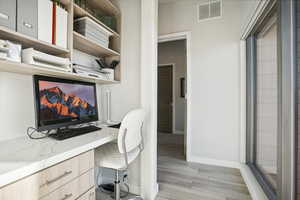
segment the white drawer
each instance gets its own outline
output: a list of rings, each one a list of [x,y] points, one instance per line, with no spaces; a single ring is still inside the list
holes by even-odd
[[[63,162],[40,172],[40,184],[39,182],[40,197],[41,197],[47,194],[72,180],[80,175],[79,172],[79,161],[78,157],[75,157],[71,159]]]
[[[88,192],[87,192],[78,198],[77,200],[96,200],[96,194],[95,196],[96,192],[95,194],[95,188],[90,189]]]
[[[94,185],[94,176],[92,172],[88,180],[79,176],[94,168],[94,151],[90,151],[60,163],[23,179],[11,184],[4,187],[0,189],[0,200],[37,200],[41,198],[58,189],[64,185],[77,178],[81,179],[79,183],[80,187],[78,190],[78,194],[81,194],[87,191],[91,187],[86,188],[84,184],[88,185]]]
[[[91,169],[93,169],[95,164],[94,163],[94,151],[90,151],[80,155],[79,158],[79,173],[82,174],[86,172]]]
[[[40,179],[39,174],[35,174],[22,180],[7,186],[1,189],[0,190],[0,200],[38,200],[40,196],[39,189],[39,183]]]
[[[87,172],[79,177],[66,184],[42,198],[39,200],[74,200],[78,198],[80,196],[88,191],[89,189],[94,187],[94,169],[91,169],[91,170]]]
[[[53,191],[61,186],[65,184],[82,174],[86,172],[94,167],[91,163],[94,163],[94,156],[93,151],[89,151],[71,159],[63,162],[47,169],[40,172],[41,174],[41,181],[39,185],[40,191],[40,197],[41,197]]]

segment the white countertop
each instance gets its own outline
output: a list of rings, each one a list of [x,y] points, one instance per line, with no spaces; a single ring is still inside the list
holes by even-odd
[[[118,130],[104,127],[102,130],[75,137],[61,141],[59,141],[49,138],[38,140],[32,140],[27,137],[23,137],[12,140],[4,141],[0,142],[0,187],[2,187],[51,166],[68,159],[112,141],[116,139]]]

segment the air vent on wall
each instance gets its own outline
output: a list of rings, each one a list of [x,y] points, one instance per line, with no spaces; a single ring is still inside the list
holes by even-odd
[[[205,20],[210,19],[218,18],[222,16],[222,4],[221,0],[210,0],[209,2],[202,4],[198,5],[198,20],[201,21]]]

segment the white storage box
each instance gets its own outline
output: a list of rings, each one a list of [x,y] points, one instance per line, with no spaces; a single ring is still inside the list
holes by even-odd
[[[83,17],[74,21],[74,30],[83,35],[89,39],[107,48],[108,48],[109,44],[109,37],[112,36],[112,33],[91,19],[87,17]]]
[[[56,6],[56,41],[55,41],[57,46],[59,46],[63,48],[67,48],[67,37],[68,19],[68,12],[62,8],[58,6]]]
[[[76,31],[81,34],[82,35],[83,35],[90,40],[99,44],[104,47],[108,48],[109,44],[109,40],[106,39],[101,36],[91,33],[82,31],[80,30]]]

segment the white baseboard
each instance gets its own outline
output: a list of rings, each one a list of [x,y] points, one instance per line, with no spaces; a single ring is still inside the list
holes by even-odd
[[[151,196],[151,200],[155,200],[157,195],[158,195],[159,189],[159,185],[160,184],[156,183],[153,190],[153,195]]]
[[[129,188],[129,192],[136,195],[140,195],[141,194],[141,190],[140,186],[135,185],[131,184],[128,183]]]
[[[152,190],[151,195],[149,199],[150,200],[155,200],[157,196],[159,191],[159,186],[157,182],[154,186],[154,188]]]
[[[148,196],[147,198],[142,196],[144,199],[151,200],[155,200],[157,195],[158,195],[159,190],[159,186],[157,182],[152,189],[149,195],[146,196]],[[137,187],[135,188],[137,189],[139,188],[140,193],[138,194],[139,196],[142,190],[141,189],[143,188]],[[132,193],[135,194],[137,193]]]
[[[240,167],[240,171],[245,182],[247,186],[253,200],[268,200],[268,199],[263,190],[257,181],[255,177],[248,166],[245,164],[241,164]]]
[[[226,167],[240,169],[240,165],[241,165],[239,162],[231,161],[220,160],[207,158],[199,157],[191,155],[190,155],[188,159],[189,159],[188,162],[192,162],[204,164],[211,165]]]
[[[174,129],[173,134],[184,135],[184,131],[179,130],[175,130]]]

